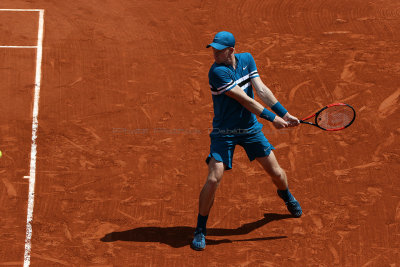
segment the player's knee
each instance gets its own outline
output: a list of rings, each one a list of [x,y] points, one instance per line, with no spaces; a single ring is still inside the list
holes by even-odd
[[[277,179],[280,180],[285,179],[286,175],[285,171],[282,168],[278,167],[273,169],[271,175],[273,179]]]
[[[207,179],[207,183],[211,186],[213,187],[217,187],[219,184],[222,177],[222,176],[213,175],[209,175]]]
[[[207,178],[207,182],[210,186],[214,186],[217,187],[221,180],[223,175],[224,169],[223,164],[221,164],[217,163],[219,164],[214,164],[214,166],[211,166],[209,170],[209,173]]]

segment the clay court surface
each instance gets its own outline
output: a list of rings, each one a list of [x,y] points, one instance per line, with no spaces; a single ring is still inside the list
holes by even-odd
[[[400,84],[400,2],[396,0],[314,0],[180,1],[76,0],[72,1],[18,0],[1,0],[0,9],[44,9],[44,31],[37,145],[36,177],[30,257],[30,266],[400,266],[400,122],[399,110]],[[275,192],[275,187],[256,162],[249,162],[243,149],[238,147],[235,152],[233,170],[226,172],[218,191],[208,224],[207,248],[202,252],[194,251],[189,247],[196,223],[198,196],[207,174],[205,159],[209,152],[209,138],[213,109],[207,74],[213,60],[211,51],[204,48],[221,29],[235,33],[237,52],[252,52],[263,80],[293,115],[304,117],[333,102],[347,102],[357,110],[357,119],[351,127],[339,132],[324,132],[312,126],[302,125],[296,128],[278,131],[265,121],[263,131],[276,149],[275,154],[288,175],[291,189],[303,207],[304,215],[298,219],[292,218]],[[24,264],[29,178],[32,135],[32,111],[34,95],[37,48],[0,48],[0,148],[3,153],[0,164],[0,265],[19,266]],[[38,38],[38,12],[0,11],[0,46],[35,46]]]

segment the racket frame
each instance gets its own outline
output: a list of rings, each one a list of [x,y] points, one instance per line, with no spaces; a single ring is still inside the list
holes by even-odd
[[[337,131],[342,130],[350,126],[354,121],[356,117],[356,113],[353,107],[345,103],[332,103],[334,104],[330,104],[324,107],[314,114],[300,120],[299,121],[300,123],[312,125],[317,127],[323,130],[328,131]],[[328,129],[324,128],[319,125],[318,124],[317,119],[319,114],[326,109],[333,106],[347,106],[351,108],[353,112],[354,115],[353,118],[346,126],[338,128],[332,129]],[[315,123],[304,121],[314,117],[315,117]]]

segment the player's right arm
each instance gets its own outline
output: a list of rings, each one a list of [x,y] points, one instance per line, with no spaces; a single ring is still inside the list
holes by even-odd
[[[265,110],[264,106],[252,98],[247,95],[237,84],[235,87],[230,90],[225,92],[226,95],[234,99],[251,112],[256,115],[262,117],[263,113],[267,112],[269,112]],[[272,121],[273,124],[275,128],[279,129],[283,128],[288,127],[288,123],[284,120],[278,116],[275,116]]]

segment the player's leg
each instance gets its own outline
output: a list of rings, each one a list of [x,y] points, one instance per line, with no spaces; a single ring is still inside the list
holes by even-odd
[[[225,169],[228,170],[232,168],[232,162],[234,151],[237,141],[233,138],[221,136],[215,136],[211,138],[210,153],[205,161],[208,165],[208,174],[207,179],[201,191],[199,198],[199,210],[196,229],[195,232],[195,236],[192,242],[192,248],[196,250],[203,250],[205,246],[206,225],[209,213],[214,201],[215,193],[223,175]]]
[[[284,200],[287,207],[291,214],[296,217],[300,217],[302,213],[301,207],[297,200],[293,197],[288,188],[287,176],[285,172],[279,165],[275,156],[273,152],[274,147],[267,140],[262,132],[258,132],[258,133],[247,135],[243,137],[239,144],[244,147],[245,150],[250,161],[257,159],[257,160],[271,177],[278,190],[277,191],[278,195]]]
[[[279,190],[284,190],[288,188],[288,186],[287,177],[285,172],[280,166],[272,150],[268,156],[260,157],[256,158],[256,159],[264,169],[271,177],[273,182]]]
[[[285,171],[280,167],[276,158],[272,150],[268,156],[260,157],[256,158],[257,160],[268,174],[271,176],[272,180],[276,186],[278,195],[283,199],[289,211],[293,216],[298,217],[302,216],[302,211],[301,207],[299,203],[293,196],[289,190],[288,186],[287,177]]]
[[[208,165],[209,170],[207,179],[201,191],[199,199],[199,214],[202,216],[208,216],[211,208],[214,201],[215,193],[220,182],[222,178],[225,167],[223,162],[216,161],[214,158],[211,158]]]
[[[196,229],[194,238],[192,242],[192,248],[196,250],[203,250],[205,247],[206,224],[208,219],[208,216],[214,201],[215,193],[222,178],[225,167],[224,163],[217,161],[212,156],[208,162],[208,168],[209,170],[208,174],[207,179],[201,191],[199,198],[199,212],[198,216]]]

